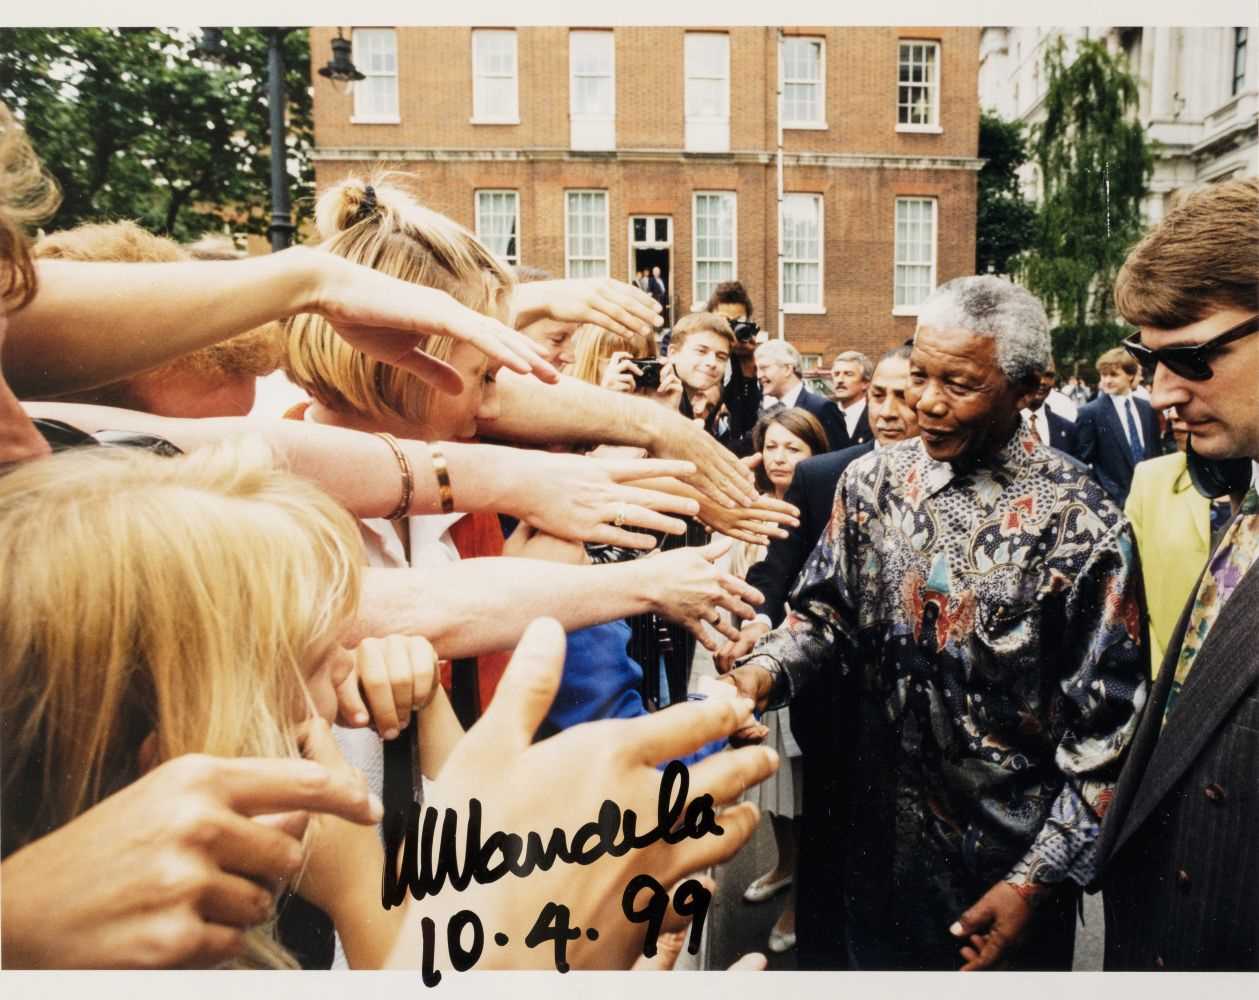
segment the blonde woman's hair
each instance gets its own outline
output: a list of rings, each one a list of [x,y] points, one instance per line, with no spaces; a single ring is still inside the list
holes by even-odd
[[[59,397],[64,400],[145,410],[144,393],[134,391],[137,385],[159,383],[168,378],[190,375],[213,379],[266,376],[279,367],[284,344],[282,327],[277,323],[268,323],[255,329],[179,357],[158,368],[106,385]],[[44,236],[33,245],[32,254],[37,259],[125,263],[169,263],[193,259],[192,251],[170,239],[152,234],[130,220],[107,223],[88,223]]]
[[[191,752],[222,756],[296,757],[294,715],[311,702],[303,679],[311,661],[331,651],[357,607],[362,556],[360,538],[351,515],[311,484],[273,468],[269,448],[256,438],[171,459],[128,448],[78,449],[17,467],[0,479],[0,561],[8,581],[0,591],[0,718],[3,722],[3,849],[6,854],[72,820],[83,811],[141,776],[140,746],[151,733],[159,763]],[[252,930],[247,965],[292,965],[268,927]]]
[[[443,215],[422,206],[401,186],[403,175],[378,173],[369,180],[357,176],[338,183],[318,199],[316,219],[324,250],[397,278],[446,292],[464,305],[483,314],[505,319],[515,281],[512,272],[469,231]],[[413,374],[375,360],[349,346],[322,317],[304,313],[288,320],[284,368],[292,380],[330,410],[349,411],[371,418],[395,417],[414,422],[427,418],[437,395],[430,385]],[[430,336],[419,341],[420,349],[441,360],[449,359],[455,341],[448,337]]]
[[[596,385],[600,383],[600,367],[617,351],[629,351],[634,358],[654,357],[658,355],[655,334],[635,334],[625,337],[592,324],[584,324],[574,334],[574,361],[571,376]]]
[[[31,145],[24,130],[4,103],[0,101],[0,311],[16,311],[30,302],[37,290],[37,276],[29,251],[24,227],[45,220],[53,214],[61,201],[61,194],[56,182],[44,167]]]

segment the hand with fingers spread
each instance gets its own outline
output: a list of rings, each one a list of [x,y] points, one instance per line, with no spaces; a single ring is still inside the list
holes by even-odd
[[[601,387],[614,391],[624,393],[633,393],[636,387],[634,376],[642,374],[642,370],[632,362],[632,354],[627,351],[617,351],[612,354],[608,361],[600,380]]]
[[[517,330],[542,318],[575,323],[590,323],[624,336],[649,334],[662,324],[661,307],[651,296],[627,283],[609,278],[574,278],[522,283],[515,286],[512,303]]]
[[[684,522],[668,514],[695,515],[699,506],[695,500],[632,485],[636,481],[655,477],[689,475],[695,467],[683,462],[646,459],[597,459],[574,455],[529,453],[534,467],[532,477],[501,508],[544,532],[572,540],[597,542],[644,550],[653,548],[656,540],[647,534],[626,530],[627,526],[680,535],[687,529]]]
[[[799,510],[793,505],[768,495],[762,495],[753,503],[731,508],[713,502],[706,497],[700,501],[699,519],[712,530],[734,539],[756,545],[767,545],[772,538],[787,538],[785,527],[799,527]]]
[[[556,382],[560,376],[529,338],[491,317],[468,308],[443,291],[404,281],[330,254],[318,253],[320,261],[311,305],[304,310],[322,315],[342,338],[368,356],[409,371],[449,395],[459,395],[465,386],[456,368],[420,350],[419,343],[428,336],[441,335],[471,344],[495,362],[519,373],[532,373],[545,381]]]
[[[1004,881],[995,884],[950,927],[950,933],[961,942],[965,942],[959,950],[964,962],[961,971],[973,971],[998,967],[1017,948],[1033,916],[1033,901],[1044,897],[1048,890],[1044,887],[1028,887],[1024,890]]]
[[[662,777],[658,764],[681,757],[731,732],[744,721],[751,706],[737,700],[684,702],[648,716],[583,724],[533,744],[532,737],[550,707],[560,681],[565,639],[559,623],[545,619],[534,622],[523,637],[487,711],[456,747],[425,802],[430,808],[453,810],[463,825],[471,797],[482,803],[481,831],[518,832],[559,829],[568,837],[597,818],[606,799],[639,816],[637,836],[647,834],[657,813]],[[665,886],[730,857],[752,836],[759,814],[749,802],[733,805],[746,787],[765,779],[777,765],[776,755],[763,747],[713,754],[689,772],[689,800],[710,794],[722,832],[669,844],[663,838],[615,856],[605,850],[586,865],[558,862],[523,879],[505,872],[498,878],[454,892],[449,885],[434,897],[406,901],[407,918],[388,965],[414,969],[422,953],[420,917],[433,918],[442,932],[435,935],[435,967],[449,969],[444,930],[450,915],[469,908],[489,927],[508,936],[510,946],[485,948],[476,968],[555,968],[551,947],[525,948],[525,939],[547,902],[559,901],[571,909],[574,924],[599,930],[596,941],[585,936],[568,944],[567,959],[573,968],[628,968],[641,952],[645,928],[626,919],[622,910],[623,891],[636,875],[647,872]],[[538,789],[560,785],[565,794],[539,797]]]
[[[353,649],[335,654],[353,659],[353,665],[336,689],[338,702],[338,723],[349,728],[370,724],[384,740],[394,739],[407,725],[412,713],[426,706],[434,695],[437,657],[431,644],[423,636],[391,634],[386,636],[365,638]]]
[[[677,412],[675,407],[654,407],[653,424],[648,450],[655,457],[690,461],[697,471],[685,480],[715,503],[731,508],[744,504],[755,504],[758,498],[753,474],[736,456],[700,427]],[[662,392],[666,383],[662,373]]]
[[[333,773],[317,762],[290,759],[230,759],[189,754],[164,763],[49,834],[16,851],[3,862],[2,931],[3,962],[7,968],[157,968],[214,966],[240,954],[245,930],[270,916],[275,888],[299,871],[303,858],[301,841],[310,812],[328,812],[356,824],[375,824],[381,817],[381,805],[359,776]]]
[[[716,651],[720,642],[704,625],[710,626],[729,639],[737,639],[738,631],[720,612],[727,609],[736,619],[749,619],[755,614],[752,606],[763,601],[758,591],[735,576],[718,568],[715,564],[734,544],[727,539],[713,542],[706,546],[682,548],[660,553],[640,562],[645,572],[650,574],[655,586],[652,597],[655,613],[684,626],[709,650]]]

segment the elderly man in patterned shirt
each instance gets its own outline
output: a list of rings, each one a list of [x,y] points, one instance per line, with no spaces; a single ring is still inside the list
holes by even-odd
[[[1122,514],[1080,463],[1043,445],[1020,415],[1050,357],[1048,322],[1041,304],[1027,291],[991,275],[950,280],[922,306],[914,341],[907,396],[918,414],[921,437],[869,454],[851,463],[837,490],[832,519],[791,593],[791,614],[727,676],[764,708],[787,704],[812,671],[841,670],[845,707],[844,761],[852,796],[842,844],[847,945],[851,966],[858,969],[1071,968],[1078,889],[1092,880],[1100,822],[1146,695],[1139,579],[1131,531]]]

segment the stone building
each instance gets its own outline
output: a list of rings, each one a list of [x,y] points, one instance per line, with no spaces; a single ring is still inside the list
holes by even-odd
[[[1139,118],[1158,145],[1150,192],[1143,209],[1150,224],[1158,222],[1182,191],[1207,183],[1259,173],[1259,55],[1251,41],[1248,27],[1129,27],[1105,26],[1068,28],[984,27],[980,38],[979,103],[1007,120],[1040,121],[1048,82],[1042,65],[1045,48],[1057,35],[1065,36],[1070,47],[1079,38],[1103,39],[1112,51],[1124,51],[1139,84]],[[1040,183],[1035,166],[1027,166],[1024,177],[1026,190],[1031,198],[1039,195]]]

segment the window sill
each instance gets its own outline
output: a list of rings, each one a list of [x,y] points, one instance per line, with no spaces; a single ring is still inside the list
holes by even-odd
[[[401,120],[399,116],[352,116],[350,120],[350,124],[380,124],[393,125],[400,124]]]
[[[473,117],[469,119],[469,124],[474,125],[519,125],[520,121],[519,117],[505,118],[481,118]]]
[[[826,315],[826,308],[820,305],[790,304],[784,304],[783,309],[784,314],[791,315]]]
[[[917,317],[921,309],[920,305],[912,306],[895,306],[892,311],[892,316],[908,316]]]
[[[826,122],[784,122],[782,126],[784,130],[799,130],[822,131],[828,130],[829,126]]]
[[[897,124],[895,131],[899,133],[938,134],[943,134],[943,128],[938,125],[909,125]]]

